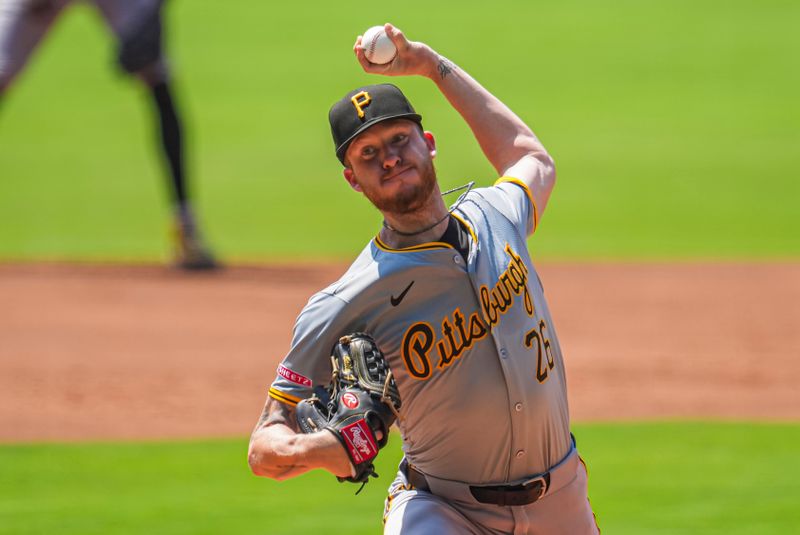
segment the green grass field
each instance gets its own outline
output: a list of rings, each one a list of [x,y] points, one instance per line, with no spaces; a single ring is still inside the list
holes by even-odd
[[[331,3],[314,0],[299,6],[242,0],[234,5],[198,0],[172,3],[169,9],[170,49],[188,129],[191,174],[209,236],[227,258],[243,260],[350,258],[378,228],[378,214],[345,184],[332,151],[326,116],[329,105],[353,86],[385,79],[363,75],[349,51],[356,34],[370,25],[390,19],[416,39],[425,40],[468,70],[530,123],[558,161],[560,182],[534,247],[542,258],[795,258],[800,255],[797,170],[800,166],[800,71],[794,67],[800,50],[796,21],[800,19],[800,4],[791,0],[638,2],[522,1],[439,3],[415,0],[369,10],[360,2]],[[113,42],[90,7],[81,4],[67,12],[0,107],[0,259],[66,259],[159,260],[166,254],[168,211],[159,161],[153,155],[149,103],[141,90],[113,69]],[[447,188],[472,179],[488,185],[494,176],[465,125],[426,79],[399,79],[439,141],[439,178]]]
[[[383,499],[400,454],[397,435],[379,458],[380,479],[372,481],[359,496],[353,495],[358,486],[338,484],[333,477],[319,471],[282,483],[255,478],[246,467],[246,439],[195,442],[62,445],[20,445],[0,447],[0,533],[19,535],[47,533],[72,534],[213,534],[346,533],[351,535],[379,533]],[[620,534],[787,534],[800,527],[800,485],[796,476],[800,469],[797,446],[800,441],[800,426],[793,424],[646,423],[576,425],[575,432],[590,471],[590,497],[603,533]]]

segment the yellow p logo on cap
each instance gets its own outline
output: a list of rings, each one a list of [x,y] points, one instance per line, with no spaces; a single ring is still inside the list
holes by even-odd
[[[351,101],[356,109],[360,119],[364,119],[365,115],[363,108],[368,106],[371,102],[371,98],[366,91],[362,91],[351,97]]]

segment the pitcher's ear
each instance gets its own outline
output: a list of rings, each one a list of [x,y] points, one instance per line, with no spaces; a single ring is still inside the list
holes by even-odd
[[[357,182],[354,174],[351,168],[347,167],[343,169],[343,175],[345,179],[351,187],[353,189],[358,192],[361,192],[362,190],[360,186]]]
[[[423,135],[427,146],[432,158],[435,158],[437,152],[436,149],[436,144],[434,135],[429,131],[424,131]]]

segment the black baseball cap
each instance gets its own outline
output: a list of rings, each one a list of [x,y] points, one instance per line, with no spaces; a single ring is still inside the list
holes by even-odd
[[[337,157],[344,165],[344,155],[349,145],[357,135],[374,125],[382,121],[402,118],[411,120],[421,125],[422,116],[417,114],[401,90],[392,84],[377,84],[357,88],[351,91],[331,107],[329,114],[329,119]]]

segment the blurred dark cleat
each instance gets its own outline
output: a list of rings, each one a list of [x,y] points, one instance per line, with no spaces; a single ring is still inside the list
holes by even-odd
[[[202,271],[220,269],[222,266],[215,258],[213,254],[200,238],[195,230],[180,223],[176,225],[176,260],[175,264],[178,268],[191,271]]]

